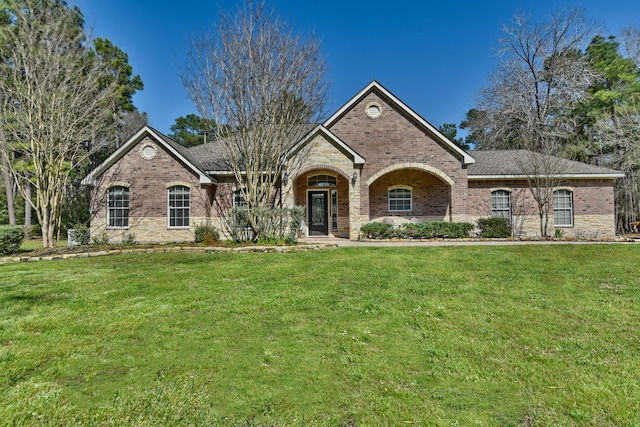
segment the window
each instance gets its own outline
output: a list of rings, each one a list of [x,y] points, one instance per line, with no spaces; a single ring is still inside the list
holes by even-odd
[[[324,174],[320,174],[318,175],[310,176],[307,183],[308,187],[331,187],[337,185],[337,179],[335,176]]]
[[[189,187],[183,186],[173,186],[168,188],[168,195],[169,227],[172,228],[189,227],[190,221],[190,191]]]
[[[128,227],[129,211],[129,188],[122,186],[116,186],[108,189],[107,206],[107,226],[115,228],[124,228]]]
[[[554,192],[554,226],[572,226],[573,224],[572,192],[568,190],[558,190]]]
[[[498,190],[491,192],[491,213],[492,217],[507,218],[509,221],[511,218],[511,211],[510,192],[503,190]]]
[[[240,207],[244,207],[246,206],[246,202],[244,198],[244,194],[243,194],[242,190],[237,190],[233,192],[233,207],[235,208]]]
[[[337,230],[338,228],[338,191],[336,190],[331,190],[331,218],[332,230]]]
[[[410,188],[402,187],[400,188],[394,188],[390,189],[388,193],[388,197],[389,211],[396,212],[407,212],[412,210],[412,192]]]

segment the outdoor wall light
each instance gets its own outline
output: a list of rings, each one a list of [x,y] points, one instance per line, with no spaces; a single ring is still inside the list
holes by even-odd
[[[289,175],[288,172],[285,171],[283,177],[283,182],[286,187],[288,184],[289,179]]]
[[[351,177],[352,184],[354,187],[357,181],[357,172],[354,172],[352,178]]]

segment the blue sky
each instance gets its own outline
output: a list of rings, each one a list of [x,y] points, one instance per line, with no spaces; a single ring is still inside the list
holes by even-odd
[[[607,34],[617,35],[621,27],[632,26],[640,27],[640,0],[595,1],[503,0],[494,1],[362,0],[274,0],[270,4],[300,32],[313,32],[321,41],[328,66],[331,85],[327,110],[332,113],[370,82],[376,80],[401,99],[424,118],[436,126],[446,123],[459,123],[474,104],[474,97],[498,63],[495,50],[503,23],[508,23],[516,11],[526,11],[539,21],[560,9],[582,6],[588,17],[599,20],[604,24]],[[166,0],[76,0],[94,37],[107,38],[127,53],[134,72],[142,77],[145,88],[133,98],[140,111],[147,112],[150,124],[166,134],[177,117],[197,112],[182,85],[180,77],[191,35],[211,30],[220,8],[234,10],[240,1]]]

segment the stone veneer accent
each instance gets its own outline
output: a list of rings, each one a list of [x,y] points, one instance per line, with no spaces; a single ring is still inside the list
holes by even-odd
[[[122,243],[125,236],[131,234],[135,235],[135,241],[141,243],[182,242],[190,242],[194,241],[194,231],[196,225],[205,223],[209,220],[218,230],[221,230],[221,225],[218,218],[208,219],[204,217],[190,217],[190,227],[186,228],[168,228],[166,218],[134,217],[129,217],[130,227],[126,228],[107,228],[105,221],[96,220],[92,222],[91,233],[92,239],[99,237],[105,232],[111,243]]]
[[[307,176],[323,173],[337,176],[338,180],[338,229],[336,233],[330,230],[330,234],[339,237],[347,237],[357,240],[361,221],[359,214],[360,196],[358,191],[354,189],[351,180],[354,173],[359,175],[359,170],[350,155],[320,133],[311,140],[299,155],[300,157],[291,161],[287,167],[296,169],[288,184],[283,190],[283,199],[286,206],[298,205],[307,206]],[[329,190],[332,188],[318,188],[318,190]],[[305,213],[305,221],[307,221],[308,213]]]

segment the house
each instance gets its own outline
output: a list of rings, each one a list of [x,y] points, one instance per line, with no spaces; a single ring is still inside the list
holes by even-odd
[[[305,205],[307,233],[314,236],[330,236],[357,239],[361,225],[374,220],[396,223],[432,220],[460,222],[474,222],[481,217],[502,216],[511,218],[522,236],[539,236],[538,215],[519,159],[528,154],[524,151],[464,151],[450,141],[434,127],[375,80],[359,92],[323,123],[314,127],[290,152],[281,181],[281,200],[284,206]],[[225,214],[232,205],[242,202],[237,182],[221,157],[216,141],[187,149],[148,125],[140,130],[82,181],[92,186],[91,229],[92,237],[106,233],[113,242],[134,233],[138,241],[191,241],[195,225],[209,221],[222,231]],[[617,171],[562,159],[561,185],[554,189],[553,227],[562,229],[565,236],[588,237],[611,237],[615,234],[613,181],[623,175]]]

